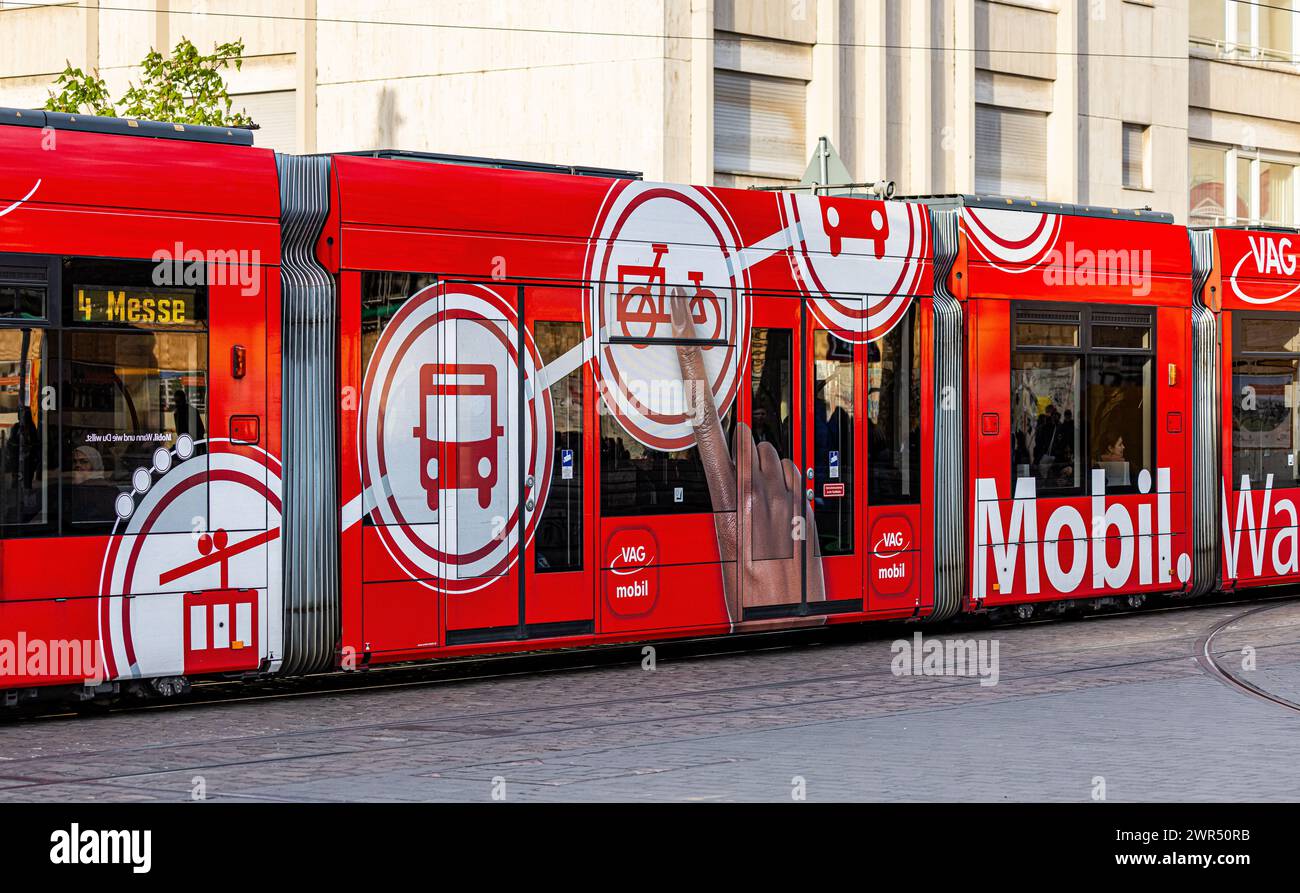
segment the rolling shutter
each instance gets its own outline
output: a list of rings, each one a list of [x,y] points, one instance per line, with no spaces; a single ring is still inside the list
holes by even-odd
[[[714,168],[720,172],[799,181],[805,169],[805,126],[806,82],[796,79],[764,76],[720,69],[715,71],[714,146]]]
[[[1047,117],[1044,113],[1003,108],[980,104],[976,108],[976,156],[975,187],[976,193],[1041,198],[1046,194],[1046,149]]]
[[[290,153],[297,152],[296,113],[295,90],[233,95],[231,108],[234,112],[242,109],[260,128],[254,132],[254,143],[255,147],[272,149],[279,152]]]

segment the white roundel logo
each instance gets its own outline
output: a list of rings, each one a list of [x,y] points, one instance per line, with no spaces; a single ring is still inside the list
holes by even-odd
[[[100,636],[109,678],[140,677],[202,672],[206,661],[227,659],[233,648],[250,669],[277,647],[280,603],[280,553],[281,507],[279,462],[261,450],[217,440],[196,443],[187,435],[180,435],[174,448],[158,447],[150,464],[138,467],[131,476],[131,489],[119,493],[113,506],[117,517],[101,570],[99,609]]]
[[[826,197],[786,194],[779,197],[783,227],[793,232],[791,262],[796,283],[812,299],[809,306],[818,321],[844,339],[860,343],[876,340],[891,330],[906,313],[923,279],[929,252],[930,229],[927,209],[923,205],[869,200],[853,197]]]
[[[656,450],[679,450],[693,445],[691,397],[685,392],[673,334],[670,294],[675,287],[683,288],[718,412],[725,414],[736,396],[742,364],[749,351],[749,279],[738,259],[743,246],[735,224],[719,201],[708,190],[632,181],[612,186],[598,215],[586,264],[586,279],[593,283],[584,310],[584,327],[595,357],[594,372],[602,394],[625,429],[640,442]]]
[[[963,209],[961,219],[967,240],[990,266],[1007,273],[1023,273],[1049,260],[1062,231],[1063,219],[1059,214],[997,209],[979,209],[967,207]]]
[[[531,337],[526,331],[522,356],[518,348],[518,315],[513,305],[489,287],[460,283],[426,288],[408,299],[384,328],[365,372],[360,438],[365,508],[390,556],[414,579],[442,592],[469,592],[482,588],[507,571],[531,536],[549,487],[554,426],[549,391],[536,387],[541,361]],[[523,461],[525,504],[520,505],[519,456]],[[523,417],[520,425],[521,368]]]

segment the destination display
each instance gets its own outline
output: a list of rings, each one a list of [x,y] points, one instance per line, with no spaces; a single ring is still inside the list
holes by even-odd
[[[74,322],[85,324],[171,326],[191,326],[203,321],[197,293],[191,289],[128,288],[75,286],[72,310]]]

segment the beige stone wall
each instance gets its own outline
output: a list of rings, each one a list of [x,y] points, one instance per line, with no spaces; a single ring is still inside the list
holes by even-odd
[[[98,69],[117,91],[138,74],[137,63],[150,47],[172,45],[184,34],[203,47],[239,37],[245,41],[247,63],[229,78],[236,101],[268,122],[257,142],[283,151],[330,151],[388,147],[632,168],[654,178],[711,182],[715,179],[715,73],[728,70],[801,85],[804,158],[822,134],[831,137],[855,179],[893,178],[907,194],[974,190],[977,104],[1044,114],[1049,163],[1044,198],[1101,205],[1153,207],[1187,215],[1188,139],[1253,146],[1300,159],[1300,73],[1293,64],[1225,58],[1221,47],[1189,39],[1190,6],[1217,0],[512,0],[145,0],[9,8],[0,4],[0,105],[39,106],[64,62]],[[1138,189],[1123,184],[1122,145],[1125,122],[1148,128],[1147,179]],[[765,178],[727,177],[740,186]]]

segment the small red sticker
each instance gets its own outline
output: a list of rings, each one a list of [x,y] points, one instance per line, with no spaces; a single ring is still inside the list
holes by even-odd
[[[841,483],[832,484],[828,483],[823,485],[823,497],[842,497],[845,493],[845,485]]]

